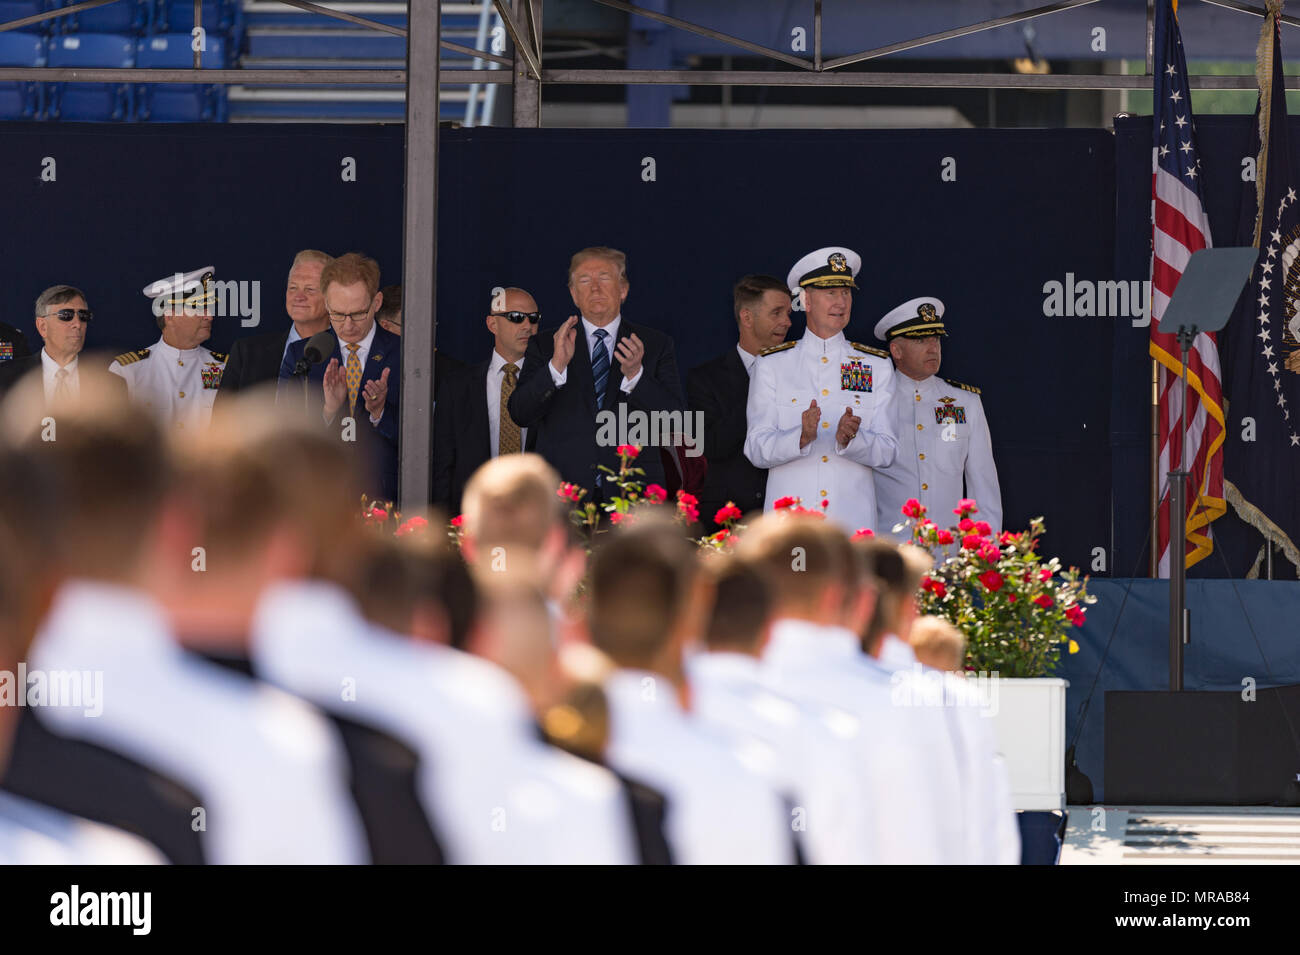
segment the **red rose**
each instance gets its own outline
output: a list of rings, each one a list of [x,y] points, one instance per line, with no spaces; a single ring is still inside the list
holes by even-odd
[[[992,592],[996,592],[1002,588],[1004,581],[1003,576],[994,570],[989,570],[979,575],[979,579],[986,589]]]
[[[617,453],[621,458],[625,458],[629,460],[635,459],[639,454],[641,450],[640,446],[632,445],[620,445],[617,449]]]
[[[950,531],[940,529],[937,533],[937,541],[939,545],[949,545],[953,543],[954,538]]]
[[[667,496],[667,490],[658,484],[650,484],[645,488],[644,495],[646,499],[651,500],[657,503],[662,503],[666,502]]]
[[[680,490],[677,493],[677,508],[679,513],[692,523],[698,521],[698,500],[695,496]]]
[[[1077,605],[1073,605],[1066,610],[1066,616],[1075,627],[1082,627],[1085,622],[1085,613],[1081,607]]]
[[[995,562],[1001,557],[1001,553],[998,547],[990,541],[986,541],[978,549],[979,556],[983,559],[989,562]]]
[[[743,516],[741,510],[729,501],[725,506],[719,509],[714,516],[714,522],[719,525],[724,524],[729,521],[738,520]]]
[[[384,508],[378,507],[373,507],[369,516],[375,520],[382,521],[386,521],[388,517],[388,513]]]
[[[716,543],[725,543],[731,535],[731,531],[729,529],[725,528],[712,535],[709,539]]]
[[[910,518],[919,518],[923,513],[922,507],[917,499],[908,499],[902,507],[901,512],[903,516]]]
[[[933,593],[934,593],[936,597],[941,599],[945,597],[947,592],[945,584],[941,581],[934,581]]]
[[[1044,609],[1051,609],[1054,603],[1053,599],[1049,595],[1043,594],[1035,598],[1033,602]]]
[[[1040,571],[1039,576],[1041,581],[1046,581],[1051,578],[1052,574],[1049,569],[1044,569]]]
[[[823,498],[820,503],[820,505],[824,510],[828,507],[829,503],[828,499]]]
[[[974,534],[968,534],[962,538],[962,548],[975,551],[978,551],[986,542],[985,538]]]
[[[975,527],[975,523],[969,519],[965,518],[959,521],[958,528],[960,531],[967,532],[973,531]]]
[[[874,531],[869,528],[858,528],[851,537],[855,540],[863,538],[872,537],[874,536]]]
[[[959,517],[965,518],[970,514],[979,512],[974,499],[960,499],[952,512]]]
[[[614,525],[619,525],[625,522],[631,524],[631,515],[623,512],[619,512],[615,511],[610,514],[610,522]]]
[[[451,519],[450,523],[452,527],[457,528],[462,527],[464,520],[464,514],[455,517]]]
[[[395,536],[405,536],[414,532],[427,526],[428,522],[426,518],[417,516],[409,519],[401,524],[395,531]]]
[[[585,489],[581,488],[575,484],[568,482],[563,482],[557,490],[557,495],[562,499],[576,504],[585,494]]]
[[[1009,593],[1007,597],[1009,603],[1015,603],[1016,599],[1016,595],[1013,593]]]
[[[776,500],[773,506],[775,510],[782,510],[797,506],[800,502],[800,498],[787,496]]]
[[[1006,546],[1012,542],[1014,538],[1009,532],[1003,531],[998,536],[998,541],[1000,546]]]
[[[987,522],[979,521],[974,524],[976,532],[986,536],[991,534],[991,527]]]

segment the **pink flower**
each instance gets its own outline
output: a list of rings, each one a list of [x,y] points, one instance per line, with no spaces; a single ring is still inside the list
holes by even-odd
[[[373,519],[379,521],[386,521],[388,517],[388,513],[384,508],[376,506],[371,509],[369,516]]]
[[[562,499],[576,504],[586,494],[586,490],[570,482],[563,482],[557,490],[557,495]]]
[[[962,548],[975,551],[978,551],[986,542],[985,538],[974,534],[968,534],[962,538]]]
[[[986,541],[979,548],[978,552],[980,557],[989,562],[995,562],[1001,557],[1001,553],[998,547],[990,541]]]
[[[1042,569],[1039,574],[1040,581],[1046,581],[1050,579],[1052,575],[1051,571],[1048,569]]]
[[[925,512],[917,499],[908,499],[902,507],[901,512],[903,516],[910,518],[918,518]]]
[[[698,500],[695,496],[680,490],[677,493],[677,509],[679,514],[687,519],[688,522],[693,523],[698,520]]]
[[[423,517],[417,516],[408,519],[399,526],[395,532],[395,536],[404,536],[413,533],[417,530],[427,527],[428,523],[427,519]]]
[[[952,545],[954,538],[950,531],[941,529],[937,531],[937,543],[940,545]]]
[[[991,527],[987,522],[981,521],[977,521],[974,526],[977,533],[987,536],[991,534]]]
[[[965,532],[969,532],[975,529],[975,523],[969,519],[963,518],[957,526],[959,530]]]
[[[632,524],[632,519],[630,514],[615,511],[610,514],[610,521],[612,525],[619,525],[625,523]]]
[[[644,495],[646,499],[658,503],[662,503],[666,502],[667,496],[667,490],[658,484],[650,484],[645,488]]]
[[[450,522],[451,526],[458,529],[463,526],[464,518],[464,514],[458,515],[452,518]]]
[[[820,505],[824,510],[828,507],[829,503],[828,499],[824,498],[820,501]]]
[[[786,496],[775,501],[773,506],[775,510],[783,510],[797,506],[801,499],[797,497]]]
[[[617,455],[630,461],[636,458],[641,453],[641,447],[634,445],[620,445],[617,449]]]
[[[714,514],[714,523],[721,525],[742,518],[742,511],[731,502],[728,502],[725,506],[721,508]]]
[[[980,574],[978,578],[988,591],[995,592],[1001,589],[1004,583],[1004,577],[996,571],[990,570]]]
[[[979,512],[976,503],[973,499],[960,499],[952,512],[959,517],[965,518],[970,514]]]
[[[869,528],[858,528],[851,537],[855,540],[874,536],[874,531]]]

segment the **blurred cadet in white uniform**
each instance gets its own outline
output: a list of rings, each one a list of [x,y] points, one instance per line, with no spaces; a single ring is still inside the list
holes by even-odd
[[[896,376],[885,352],[849,341],[843,332],[849,322],[860,257],[850,249],[829,246],[808,254],[793,267],[788,278],[792,293],[802,296],[808,320],[802,338],[761,351],[751,380],[747,406],[748,433],[744,445],[745,456],[757,467],[768,468],[765,510],[784,497],[800,497],[805,507],[816,508],[828,500],[827,515],[849,530],[875,527],[876,501],[873,473],[893,461],[898,444],[887,414]]]
[[[691,691],[683,671],[683,647],[698,634],[707,593],[695,576],[695,547],[683,538],[679,528],[644,518],[633,527],[607,536],[593,558],[588,619],[593,643],[619,668],[605,681],[609,710],[609,762],[619,770],[660,790],[667,798],[666,834],[676,862],[683,864],[786,864],[797,859],[792,815],[762,779],[743,767],[721,739],[710,734],[683,706]]]
[[[174,275],[149,284],[142,290],[152,303],[161,336],[152,346],[118,355],[108,370],[125,379],[131,399],[147,407],[165,426],[181,430],[202,428],[208,423],[228,356],[208,349],[203,344],[210,336],[217,298],[212,265],[187,273]]]
[[[363,834],[348,795],[343,754],[328,723],[313,710],[284,693],[194,661],[176,642],[170,623],[149,591],[177,573],[193,574],[195,527],[177,493],[172,462],[158,424],[99,374],[83,369],[77,403],[56,403],[57,440],[47,442],[34,424],[10,438],[29,456],[58,508],[50,508],[56,563],[62,578],[28,656],[29,668],[47,673],[90,674],[94,679],[78,704],[24,708],[5,785],[18,795],[143,834],[173,862],[255,863],[345,863],[365,861]],[[8,420],[27,423],[37,420],[18,410]]]
[[[893,463],[876,471],[877,531],[889,535],[893,526],[903,521],[901,510],[907,500],[916,499],[929,510],[927,516],[943,529],[957,523],[954,508],[963,497],[976,500],[981,519],[989,523],[995,535],[1002,529],[1002,506],[989,429],[978,388],[938,376],[942,356],[941,339],[946,336],[943,302],[931,296],[908,300],[884,316],[875,327],[876,336],[887,343],[897,374],[890,408],[891,424],[898,440],[898,452]]]

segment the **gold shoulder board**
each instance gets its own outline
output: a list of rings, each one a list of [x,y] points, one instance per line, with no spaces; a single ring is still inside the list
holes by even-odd
[[[150,355],[150,349],[146,348],[121,354],[116,357],[115,361],[119,364],[124,366],[146,358]]]
[[[981,390],[977,387],[950,379],[942,379],[953,386],[975,394],[980,396]]]
[[[874,355],[878,357],[887,359],[892,356],[886,351],[855,342],[851,346],[858,351]]]
[[[219,363],[225,363],[228,359],[228,353],[223,353],[211,352],[212,360]]]
[[[769,355],[784,351],[794,347],[798,343],[795,341],[788,341],[781,344],[769,347],[764,349],[759,353],[761,357],[765,357]]]

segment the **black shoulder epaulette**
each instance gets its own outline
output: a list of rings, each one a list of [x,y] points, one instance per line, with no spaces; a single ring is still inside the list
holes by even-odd
[[[855,342],[851,346],[858,351],[874,355],[881,358],[891,358],[890,354],[886,351]]]
[[[768,347],[760,351],[760,357],[763,357],[793,348],[798,343],[795,341],[788,341],[781,344]]]
[[[228,353],[223,353],[211,352],[212,360],[221,363],[227,362],[228,358]]]
[[[121,354],[116,357],[115,361],[119,364],[124,366],[146,358],[150,355],[150,349],[146,348]]]
[[[975,394],[980,396],[981,390],[977,387],[950,379],[943,379],[944,381],[953,386]]]

